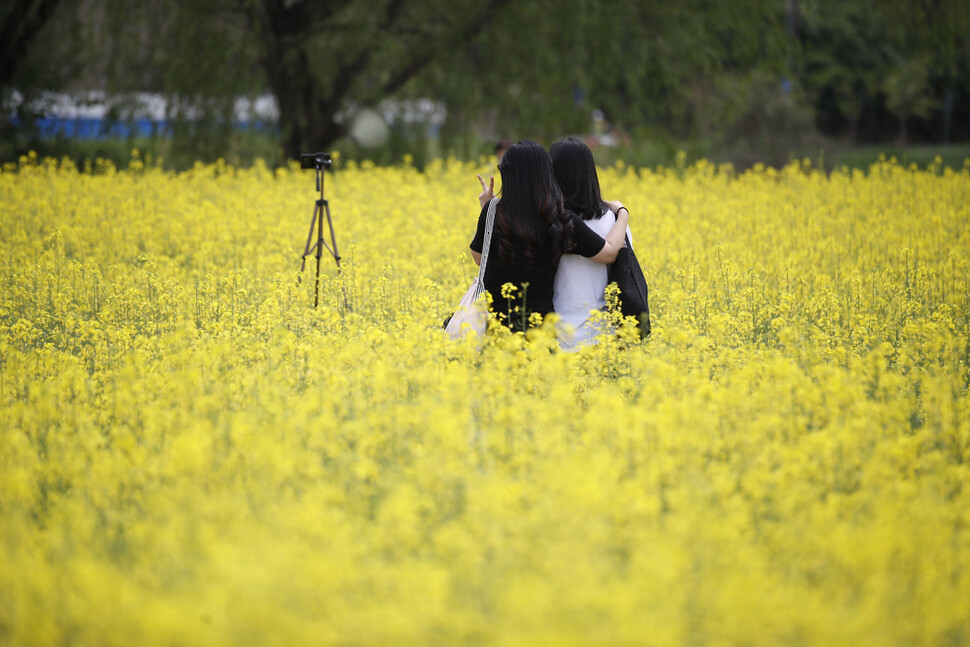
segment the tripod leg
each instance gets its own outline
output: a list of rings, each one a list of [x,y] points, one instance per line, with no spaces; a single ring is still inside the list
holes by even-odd
[[[310,227],[304,253],[303,254],[300,272],[298,279],[299,284],[302,280],[302,275],[305,269],[306,259],[311,251],[311,244],[315,227],[318,219],[318,211],[320,207],[319,203],[315,208],[311,218]]]
[[[333,224],[329,207],[329,202],[325,202],[325,206],[327,219],[330,231],[332,247],[332,251],[337,267],[338,273],[339,275],[341,269],[339,252],[338,252]],[[321,229],[322,227],[322,218],[321,220]]]
[[[340,257],[336,243],[335,234],[328,202],[324,202],[331,237],[332,251],[337,267],[338,276],[341,275],[341,270]],[[349,310],[349,305],[347,300],[346,291],[342,284],[341,287],[345,310]],[[321,220],[321,230],[322,228],[322,218]]]
[[[318,241],[316,247],[316,275],[314,301],[314,308],[318,307],[318,302],[320,278],[320,270],[323,242],[323,210],[318,203],[316,211],[316,215],[318,215]]]

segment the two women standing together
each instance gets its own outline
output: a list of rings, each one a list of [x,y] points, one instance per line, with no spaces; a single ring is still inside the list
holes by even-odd
[[[628,211],[620,202],[602,200],[591,150],[579,140],[571,138],[554,143],[549,152],[533,141],[519,141],[508,148],[498,166],[502,180],[501,198],[496,208],[489,257],[484,276],[484,287],[493,296],[492,308],[500,320],[514,330],[525,330],[536,315],[559,314],[557,330],[560,344],[564,350],[575,350],[581,345],[592,343],[599,332],[590,312],[604,308],[608,265],[615,260],[627,234]],[[479,199],[482,208],[475,236],[470,245],[475,262],[480,264],[489,202],[494,196],[494,177],[488,183],[479,175],[482,189]],[[510,283],[515,289],[502,289]]]

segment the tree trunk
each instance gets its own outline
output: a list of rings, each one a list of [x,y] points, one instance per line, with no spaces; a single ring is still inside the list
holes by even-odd
[[[943,114],[943,127],[942,144],[947,145],[951,144],[952,130],[953,108],[953,92],[952,83],[944,89]]]
[[[380,43],[364,41],[357,51],[342,51],[335,71],[325,85],[312,75],[307,46],[310,38],[326,32],[328,18],[343,5],[343,0],[331,0],[315,3],[310,10],[307,2],[289,2],[285,0],[261,0],[248,3],[250,19],[256,32],[261,36],[265,52],[263,64],[271,89],[277,100],[284,153],[289,158],[296,158],[300,153],[325,151],[347,132],[347,123],[337,123],[337,116],[351,98],[359,106],[371,105],[396,91],[437,57],[470,38],[490,19],[496,10],[511,0],[489,0],[457,27],[440,34],[430,34],[412,48],[388,70],[382,70],[383,81],[364,91],[354,82],[373,69],[375,49]],[[371,29],[389,39],[417,31],[414,24],[403,24],[408,4],[403,0],[390,0]]]
[[[271,86],[279,107],[279,123],[285,157],[293,159],[302,153],[323,152],[345,133],[345,129],[336,123],[336,109],[330,107],[314,89],[308,61],[301,51],[296,65],[283,65],[278,58],[269,63]]]
[[[320,109],[305,45],[310,19],[325,20],[340,6],[340,2],[317,2],[309,15],[306,3],[290,3],[283,0],[264,0],[248,4],[249,16],[254,32],[261,38],[264,48],[263,65],[270,89],[276,99],[279,112],[279,125],[285,157],[294,159],[302,152],[321,152],[338,137],[338,133],[329,132],[336,113]]]

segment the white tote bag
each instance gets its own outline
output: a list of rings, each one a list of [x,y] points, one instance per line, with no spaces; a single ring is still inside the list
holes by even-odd
[[[457,309],[448,322],[445,328],[446,334],[452,339],[458,339],[462,337],[470,330],[480,336],[485,333],[487,318],[487,306],[483,295],[484,291],[484,279],[496,209],[499,198],[494,198],[490,201],[486,219],[482,254],[478,277],[473,280],[471,285],[462,298]]]

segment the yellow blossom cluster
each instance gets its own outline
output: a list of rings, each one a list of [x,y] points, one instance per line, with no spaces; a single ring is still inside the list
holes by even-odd
[[[559,353],[550,322],[525,336],[493,328],[483,340],[448,341],[440,328],[477,271],[467,251],[478,215],[476,173],[494,173],[494,160],[435,162],[423,170],[348,163],[325,179],[344,271],[324,255],[318,308],[312,308],[315,258],[298,274],[316,193],[311,171],[202,165],[177,175],[135,158],[126,170],[101,161],[86,168],[30,156],[0,170],[0,645],[961,645],[970,640],[970,170],[904,168],[889,159],[862,171],[825,172],[805,163],[739,172],[704,162],[672,169],[603,168],[599,176],[606,196],[629,206],[636,251],[650,285],[653,335],[642,343],[621,332],[575,354]]]

